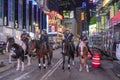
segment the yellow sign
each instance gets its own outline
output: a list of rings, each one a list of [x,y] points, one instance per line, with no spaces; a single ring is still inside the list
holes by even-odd
[[[81,20],[84,20],[84,12],[81,12]]]
[[[102,3],[103,7],[111,1],[112,0],[103,0],[103,5]]]

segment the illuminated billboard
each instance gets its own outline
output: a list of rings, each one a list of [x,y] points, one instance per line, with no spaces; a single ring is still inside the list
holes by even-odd
[[[47,33],[49,34],[50,33],[54,33],[52,34],[57,33],[58,29],[57,23],[54,17],[55,16],[49,15],[47,15]]]
[[[74,11],[64,10],[63,11],[63,17],[66,18],[74,18]]]

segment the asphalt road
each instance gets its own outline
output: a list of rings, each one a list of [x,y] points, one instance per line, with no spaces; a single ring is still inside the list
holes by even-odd
[[[25,71],[21,72],[22,71],[15,71],[16,67],[9,70],[5,72],[1,73],[0,74],[0,80],[120,80],[120,79],[115,76],[115,75],[108,70],[111,68],[106,67],[107,65],[103,65],[103,67],[98,68],[94,68],[89,65],[89,66],[90,72],[88,73],[84,68],[82,72],[79,71],[79,62],[78,58],[75,58],[75,65],[71,65],[71,70],[68,70],[67,67],[67,62],[66,60],[65,71],[62,70],[62,64],[61,66],[62,61],[60,51],[62,50],[58,49],[54,51],[54,55],[53,57],[52,64],[51,66],[47,66],[47,69],[43,69],[42,67],[41,71],[38,67],[38,63],[36,58],[32,58],[32,65],[30,66],[25,66]],[[90,61],[89,61],[89,64],[92,62]],[[104,64],[104,62],[102,63]]]

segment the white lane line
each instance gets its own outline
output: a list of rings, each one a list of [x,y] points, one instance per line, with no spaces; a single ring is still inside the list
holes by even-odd
[[[62,62],[62,60],[51,72],[48,76],[48,77],[52,75],[56,70]]]
[[[27,75],[31,73],[36,69],[33,69],[33,70],[24,74],[19,77],[14,79],[15,80],[20,80],[27,76]]]
[[[33,69],[33,70],[24,74],[19,77],[18,77],[13,80],[21,80],[34,71],[36,69]],[[45,77],[50,73],[52,69],[53,69],[60,63],[62,59],[60,59],[51,69],[51,70],[50,70],[40,79],[44,80]]]
[[[62,59],[61,59],[51,68],[52,69],[48,71],[40,80],[45,80],[50,76],[53,74],[53,73],[59,66],[62,62]]]

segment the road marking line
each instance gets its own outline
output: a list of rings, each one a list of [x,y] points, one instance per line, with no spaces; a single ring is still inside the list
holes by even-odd
[[[52,75],[56,70],[62,62],[62,61],[55,67],[57,68],[54,68],[48,76],[48,77]]]
[[[26,76],[34,71],[35,69],[31,71],[26,73],[15,79],[13,80],[20,80]]]
[[[62,59],[60,59],[48,72],[39,80],[45,80],[45,76],[46,77],[51,73],[54,68],[56,68],[56,67],[60,62],[61,64]],[[31,71],[24,74],[19,77],[18,77],[13,80],[21,80],[28,75],[34,71],[35,69]],[[37,68],[36,67],[36,69],[37,69]]]
[[[62,59],[61,59],[51,68],[52,69],[48,71],[40,80],[45,80],[50,76],[53,74],[53,73],[59,66],[62,62]]]

